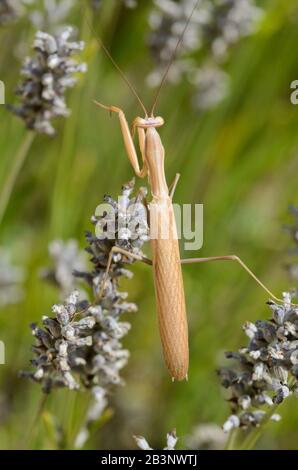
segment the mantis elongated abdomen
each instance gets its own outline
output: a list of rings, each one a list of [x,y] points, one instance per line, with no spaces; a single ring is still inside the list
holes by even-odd
[[[182,380],[186,378],[188,373],[189,359],[188,330],[184,290],[179,248],[176,232],[175,218],[171,200],[169,199],[162,204],[160,201],[156,208],[161,218],[169,224],[169,239],[163,239],[159,236],[153,238],[151,241],[153,273],[157,311],[160,335],[165,363],[173,379]],[[154,219],[154,200],[150,205],[150,220]],[[157,222],[159,228],[161,225],[161,221]]]

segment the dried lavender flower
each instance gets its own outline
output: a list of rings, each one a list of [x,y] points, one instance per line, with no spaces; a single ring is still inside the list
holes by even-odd
[[[114,208],[116,230],[113,239],[102,236],[107,224],[107,214],[95,215],[91,219],[96,228],[101,227],[100,236],[87,231],[86,236],[88,244],[86,250],[91,256],[92,270],[74,271],[75,279],[83,281],[91,288],[92,295],[90,299],[80,300],[78,291],[73,292],[64,303],[53,306],[53,315],[43,317],[43,327],[39,328],[36,324],[32,324],[32,332],[36,340],[36,345],[32,348],[36,358],[31,362],[37,369],[33,372],[23,372],[22,375],[40,383],[44,392],[48,393],[55,387],[66,387],[73,390],[91,390],[93,399],[84,424],[76,439],[76,447],[81,448],[88,437],[91,423],[100,418],[107,404],[110,387],[124,384],[120,374],[129,357],[129,351],[123,348],[121,340],[130,331],[130,323],[121,321],[122,314],[126,312],[134,312],[138,309],[135,304],[126,301],[127,293],[118,290],[120,277],[131,277],[131,273],[127,269],[127,265],[133,264],[133,260],[124,255],[114,254],[110,270],[103,289],[103,284],[110,252],[113,246],[119,246],[142,256],[141,248],[147,239],[143,228],[147,225],[146,212],[142,202],[146,191],[140,190],[137,196],[133,197],[134,180],[124,186],[118,202],[106,195],[104,201]],[[122,229],[125,216],[129,225],[133,222],[136,229],[133,237],[123,237]]]
[[[183,77],[193,84],[195,89],[194,93],[195,97],[193,101],[196,107],[204,109],[215,106],[228,93],[227,77],[219,74],[218,65],[222,65],[230,48],[243,37],[251,34],[255,31],[263,11],[257,7],[254,0],[201,0],[195,10],[185,32],[178,52],[178,56],[171,68],[168,75],[168,80],[178,84]],[[178,2],[171,0],[154,0],[155,6],[151,13],[149,21],[152,31],[149,37],[148,43],[157,66],[148,77],[148,83],[152,86],[158,85],[164,72],[166,64],[170,60],[187,21],[196,3],[196,0],[182,0]],[[193,56],[200,51],[201,56],[201,64],[199,67]],[[208,99],[204,98],[208,80]],[[206,77],[206,68],[210,70]]]
[[[211,450],[216,449],[220,449],[224,447],[226,439],[226,435],[222,429],[218,426],[214,424],[206,423],[208,424],[203,424],[196,427],[191,435],[186,437],[185,443],[187,449],[197,450],[207,449]],[[175,450],[178,439],[176,433],[175,429],[167,434],[167,443],[165,448],[164,446],[164,450]],[[133,436],[136,442],[138,447],[142,450],[154,450],[143,436]]]
[[[20,267],[13,266],[11,262],[11,258],[9,253],[3,248],[0,248],[0,307],[4,306],[17,303],[21,301],[23,297],[24,293],[22,285],[24,281],[25,276],[24,269]]]
[[[123,0],[124,5],[129,8],[136,8],[138,3],[137,0]]]
[[[292,258],[290,262],[286,264],[286,268],[289,274],[291,279],[295,281],[298,279],[298,263],[295,258],[298,254],[298,209],[294,206],[290,206],[289,209],[290,214],[294,217],[294,222],[290,225],[285,225],[283,229],[287,230],[290,235],[293,242],[294,246],[289,249],[289,254]]]
[[[228,93],[230,86],[230,80],[229,75],[216,65],[204,65],[193,74],[192,81],[195,87],[195,91],[193,97],[193,103],[195,107],[204,110],[212,109],[224,99]]]
[[[66,241],[56,239],[49,244],[49,253],[53,263],[53,267],[42,270],[41,274],[43,278],[47,279],[58,287],[60,291],[61,298],[64,298],[79,286],[77,280],[73,275],[75,271],[86,271],[86,262],[85,253],[80,251],[77,240],[70,239]]]
[[[103,414],[108,404],[107,392],[106,388],[98,386],[94,386],[91,391],[92,393],[92,401],[87,412],[85,423],[79,431],[75,439],[74,445],[76,449],[81,449],[84,445],[88,439],[90,435],[90,428],[94,422],[98,420]]]
[[[205,48],[211,49],[214,56],[220,56],[224,54],[230,45],[235,43],[242,37],[246,36],[254,32],[258,21],[262,15],[262,10],[256,6],[254,0],[201,0],[193,14],[182,40],[180,55],[184,55],[190,52]],[[155,57],[159,63],[165,63],[170,59],[187,21],[195,5],[197,0],[182,0],[178,2],[170,0],[154,0],[155,7],[151,13],[150,22],[152,33],[149,38],[149,42]]]
[[[218,373],[223,387],[229,390],[229,401],[233,413],[224,424],[223,429],[227,432],[236,427],[249,428],[261,425],[266,416],[264,405],[271,407],[282,403],[292,392],[297,385],[298,373],[297,361],[298,353],[298,308],[294,307],[291,302],[292,296],[288,293],[284,293],[284,304],[278,304],[272,301],[267,302],[272,312],[271,317],[266,321],[258,320],[254,323],[248,322],[244,323],[243,329],[249,339],[248,345],[239,349],[239,352],[226,352],[226,357],[234,362],[234,366],[221,368]],[[275,414],[271,419],[276,420]]]
[[[30,0],[29,5],[33,5],[29,9],[28,14],[29,18],[34,26],[39,29],[42,29],[46,27],[52,30],[56,28],[61,26],[68,17],[71,11],[75,4],[75,0]]]
[[[163,448],[163,450],[175,450],[176,445],[178,440],[176,433],[175,429],[173,430],[167,434],[167,442],[166,447]],[[145,438],[141,436],[133,436],[136,442],[138,447],[142,450],[153,450]]]
[[[201,424],[195,427],[190,435],[186,436],[186,440],[185,440],[187,448],[194,450],[218,450],[224,448],[226,441],[226,435],[221,427],[215,424],[211,423],[204,423],[206,424]]]
[[[21,11],[21,7],[20,2],[19,2],[15,0],[0,0],[0,26],[11,22],[18,18],[19,15]]]
[[[23,79],[18,88],[16,93],[20,96],[21,106],[10,106],[11,111],[23,119],[27,128],[35,130],[36,132],[46,134],[51,136],[55,134],[55,130],[52,124],[52,120],[58,117],[67,117],[70,113],[65,100],[65,93],[68,88],[72,88],[76,83],[77,80],[75,74],[79,72],[84,73],[87,69],[86,63],[79,63],[72,58],[72,55],[78,51],[84,50],[84,42],[71,42],[70,39],[74,29],[67,27],[59,34],[55,36],[40,31],[36,33],[33,47],[35,51],[35,58],[26,58],[21,72]]]
[[[97,10],[101,7],[102,1],[103,0],[90,0],[91,8],[95,10]]]
[[[32,334],[36,340],[33,350],[36,357],[31,362],[37,369],[33,372],[22,372],[21,375],[41,384],[43,392],[48,393],[55,387],[68,387],[70,390],[79,389],[79,384],[74,377],[73,371],[80,363],[80,359],[79,352],[81,348],[92,344],[92,338],[90,334],[90,328],[92,328],[92,320],[89,325],[81,322],[83,320],[75,321],[75,316],[80,307],[78,303],[78,292],[74,291],[66,300],[64,304],[54,305],[52,311],[56,317],[43,316],[43,328],[38,327],[34,322],[31,326]]]
[[[122,0],[123,4],[128,8],[136,8],[138,4],[137,0]],[[101,7],[102,1],[103,0],[91,0],[91,7],[96,10],[97,10]]]
[[[262,10],[256,6],[255,0],[218,0],[213,2],[212,21],[206,24],[204,30],[204,37],[207,44],[211,46],[214,56],[220,58],[225,55],[229,47],[237,42],[243,37],[247,36],[255,32],[258,23],[263,14]]]

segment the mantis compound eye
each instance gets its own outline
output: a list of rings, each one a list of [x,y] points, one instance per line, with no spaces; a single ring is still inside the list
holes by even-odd
[[[164,125],[164,120],[161,116],[157,116],[157,117],[150,118],[153,119],[155,123],[154,127],[162,127],[160,126]]]

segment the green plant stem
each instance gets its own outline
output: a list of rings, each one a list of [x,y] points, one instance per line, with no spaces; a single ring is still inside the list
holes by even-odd
[[[280,405],[276,404],[269,409],[265,417],[264,418],[260,427],[256,428],[252,431],[249,434],[243,442],[240,448],[240,450],[250,450],[254,448],[263,431],[264,428],[270,420],[272,416],[278,407]],[[292,390],[294,387],[296,383],[296,379],[293,377],[291,377],[288,384],[290,390]]]
[[[250,432],[249,434],[244,440],[240,448],[240,450],[252,450],[255,446],[257,442],[261,435],[264,428],[270,420],[272,416],[276,410],[278,406],[277,404],[270,408],[266,414],[266,415],[263,420],[261,425]]]
[[[278,405],[273,405],[267,413],[262,422],[261,426],[254,428],[247,436],[243,441],[238,450],[252,450],[255,446],[262,433],[263,429],[269,421],[272,416],[276,410]],[[236,442],[238,433],[238,429],[232,429],[230,432],[224,450],[237,450]]]
[[[43,411],[44,411],[45,406],[48,399],[48,395],[43,393],[41,398],[37,409],[36,414],[28,431],[25,435],[25,439],[24,440],[21,444],[20,448],[23,448],[25,443],[26,448],[28,449],[29,444],[32,438],[34,437],[36,429]]]
[[[76,406],[78,398],[78,392],[70,391],[69,390],[68,405],[66,411],[64,428],[65,430],[65,435],[67,447],[67,449],[72,449],[72,434],[73,432],[76,415]]]
[[[249,434],[245,439],[243,443],[240,448],[240,450],[250,450],[254,449],[254,448],[262,433],[262,428],[265,424],[265,423],[260,426],[261,427],[256,428],[252,431]]]
[[[237,438],[237,429],[232,429],[229,434],[224,450],[234,450],[236,449],[235,445]]]
[[[84,410],[77,420],[72,422],[72,427],[69,433],[69,439],[70,445],[72,449],[75,449],[75,442],[78,435],[82,428],[84,428],[87,422],[87,415],[92,399],[90,392],[90,390],[88,390],[85,397],[84,402]],[[78,404],[78,399],[76,401]]]
[[[36,134],[32,131],[28,131],[25,136],[14,158],[10,172],[8,176],[5,180],[3,186],[0,197],[0,226],[2,222],[7,209],[14,186],[20,171],[23,165],[25,160],[33,141]]]

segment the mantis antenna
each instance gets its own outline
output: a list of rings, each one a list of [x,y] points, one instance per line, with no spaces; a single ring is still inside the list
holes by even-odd
[[[137,100],[145,114],[146,118],[149,115],[135,88],[126,76],[114,59],[108,49],[103,42],[101,38],[100,39],[87,17],[87,23],[99,45],[102,49],[131,91]],[[163,87],[170,69],[172,65],[175,60],[178,49],[181,44],[192,17],[200,1],[201,0],[197,0],[186,22],[183,30],[178,40],[172,55],[167,66],[158,89],[156,93],[150,115],[153,115],[161,91]]]
[[[197,0],[187,20],[183,30],[178,40],[174,50],[167,66],[159,86],[154,99],[153,105],[151,111],[151,115],[153,115],[160,93],[163,87],[167,77],[169,71],[176,57],[177,52],[181,44],[184,37],[186,31],[193,15],[198,5],[201,0]]]
[[[99,45],[103,50],[104,52],[118,72],[133,94],[137,100],[145,114],[146,118],[149,115],[135,88],[132,84],[128,79],[122,70],[113,58],[111,54],[103,42],[101,38],[100,39],[92,26],[90,22],[87,17],[87,23],[90,29],[93,34]]]

